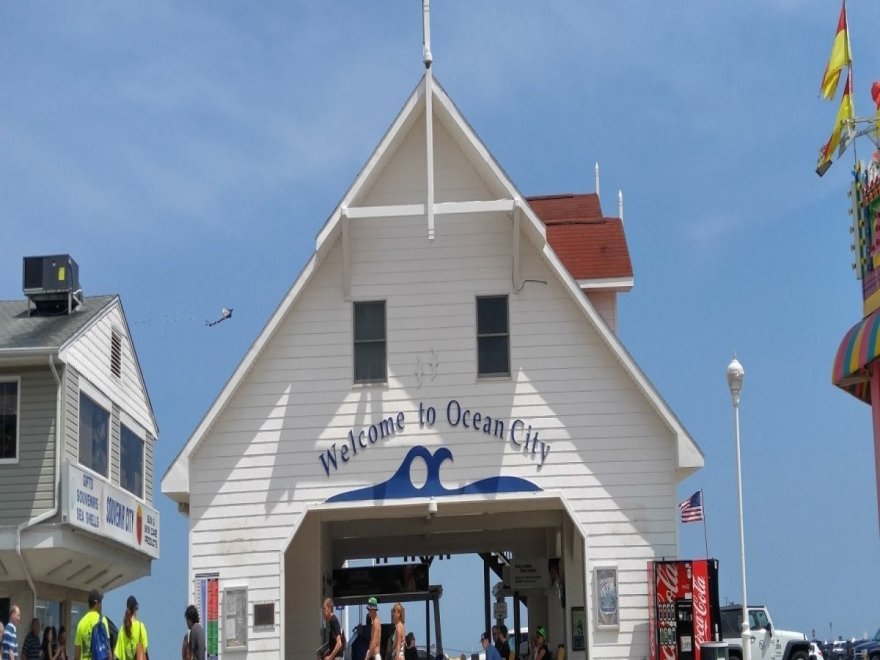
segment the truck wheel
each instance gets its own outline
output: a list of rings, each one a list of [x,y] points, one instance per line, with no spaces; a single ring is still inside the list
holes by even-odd
[[[738,649],[736,650],[730,650],[729,653],[729,660],[742,660],[741,653]]]
[[[809,660],[809,656],[807,652],[803,650],[798,650],[793,652],[789,659],[790,660]]]

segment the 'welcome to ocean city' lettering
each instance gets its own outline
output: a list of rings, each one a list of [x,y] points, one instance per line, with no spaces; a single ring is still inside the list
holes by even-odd
[[[514,419],[507,425],[504,420],[496,418],[478,411],[463,407],[459,401],[451,399],[445,409],[447,423],[452,427],[470,430],[475,433],[492,436],[507,443],[516,450],[538,461],[539,468],[544,464],[550,451],[550,444],[539,439],[538,431],[521,419]],[[356,435],[354,429],[348,431],[347,440],[341,444],[334,442],[329,449],[322,451],[319,455],[319,461],[327,476],[340,467],[340,463],[345,464],[381,440],[385,440],[398,434],[403,431],[406,423],[405,413],[402,411],[361,429]],[[426,406],[420,401],[418,413],[418,421],[421,428],[434,426],[437,414],[434,406]]]

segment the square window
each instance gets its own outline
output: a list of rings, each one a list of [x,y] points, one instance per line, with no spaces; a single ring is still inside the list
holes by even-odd
[[[478,376],[485,377],[510,376],[508,300],[507,296],[477,297],[477,332]]]
[[[82,392],[80,396],[79,433],[79,448],[78,459],[80,464],[103,476],[108,477],[109,435],[110,413]]]
[[[18,435],[19,427],[18,423],[20,403],[19,398],[19,380],[10,380],[0,381],[0,460],[16,460],[18,456]]]
[[[144,440],[123,424],[120,427],[120,487],[143,499],[144,467]]]
[[[354,302],[354,383],[386,382],[386,318],[384,300],[375,302]]]

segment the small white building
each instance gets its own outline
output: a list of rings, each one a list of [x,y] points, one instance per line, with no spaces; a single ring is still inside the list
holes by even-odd
[[[701,451],[617,338],[616,297],[633,284],[621,219],[602,217],[597,194],[523,198],[429,72],[409,97],[387,133],[319,234],[314,254],[162,480],[162,489],[189,517],[189,574],[221,657],[310,659],[321,640],[320,600],[334,594],[333,571],[351,559],[480,553],[510,565],[507,578],[528,601],[529,621],[546,623],[551,648],[565,643],[568,658],[643,658],[648,655],[647,560],[678,555],[676,484],[704,464]],[[566,596],[548,582],[547,562],[558,559]],[[597,574],[603,579],[602,608],[598,607]],[[531,583],[524,574],[530,566],[537,572]]]
[[[153,506],[153,458],[158,429],[119,295],[83,296],[79,290],[77,263],[67,255],[24,258],[24,300],[0,301],[0,578],[0,620],[6,623],[11,605],[20,605],[24,627],[18,636],[21,643],[34,615],[45,625],[71,627],[87,609],[87,595],[92,589],[111,590],[150,574],[151,562],[159,557],[159,514]],[[73,653],[71,633],[68,652]]]

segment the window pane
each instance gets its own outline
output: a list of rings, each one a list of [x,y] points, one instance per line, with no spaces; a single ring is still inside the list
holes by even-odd
[[[488,375],[509,375],[508,341],[508,337],[482,337],[478,339],[478,361],[479,375],[483,376]]]
[[[385,304],[383,300],[379,302],[357,303],[354,304],[355,323],[354,337],[356,341],[365,340],[385,340]]]
[[[109,413],[98,405],[85,395],[81,393],[80,398],[79,441],[79,463],[104,476],[108,477],[108,447]]]
[[[121,424],[120,439],[120,483],[121,487],[139,497],[143,497],[143,453],[144,443],[142,439],[125,426]]]
[[[501,297],[481,298],[477,298],[478,335],[493,334],[501,333],[505,335],[508,331],[507,296],[499,296]]]
[[[0,387],[0,459],[16,459],[16,441],[18,398],[18,382],[1,382]]]
[[[355,365],[355,382],[368,382],[383,381],[386,379],[385,370],[386,361],[385,352],[385,342],[355,343],[354,359]]]

